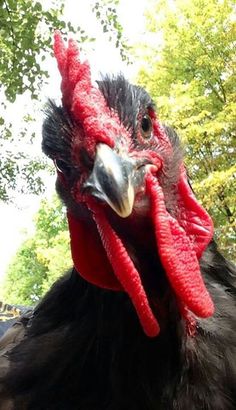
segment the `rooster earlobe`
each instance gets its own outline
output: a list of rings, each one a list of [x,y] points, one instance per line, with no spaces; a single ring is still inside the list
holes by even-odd
[[[196,254],[198,259],[199,259],[212,239],[213,235],[213,223],[211,218],[207,212],[200,204],[197,200],[188,182],[188,181],[185,169],[183,167],[178,185],[178,208],[179,212],[177,218],[179,223],[184,229],[191,243]]]

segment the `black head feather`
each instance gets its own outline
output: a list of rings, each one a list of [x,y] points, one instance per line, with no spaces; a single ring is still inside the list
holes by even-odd
[[[42,133],[43,137],[42,144],[42,149],[45,154],[52,159],[60,158],[66,161],[71,161],[71,140],[73,135],[74,125],[72,120],[67,112],[62,107],[58,106],[50,99],[45,110],[45,119],[43,124]]]
[[[118,116],[120,120],[127,128],[135,130],[137,123],[137,119],[138,115],[146,112],[148,108],[154,108],[154,103],[148,93],[141,87],[132,85],[126,80],[122,74],[117,75],[119,76],[104,76],[101,81],[97,81],[99,89],[102,93],[106,101],[109,108],[117,112]]]

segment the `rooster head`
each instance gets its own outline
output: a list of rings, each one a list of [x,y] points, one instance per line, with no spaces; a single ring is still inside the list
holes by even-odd
[[[80,54],[76,43],[72,39],[66,47],[59,33],[55,33],[54,52],[62,78],[62,107],[57,107],[51,102],[43,129],[43,150],[55,163],[58,175],[57,187],[67,206],[72,256],[76,271],[88,281],[103,288],[127,292],[131,299],[145,333],[151,337],[157,336],[160,330],[157,316],[153,313],[150,287],[145,286],[146,276],[151,269],[154,277],[159,275],[158,266],[164,271],[170,288],[175,296],[182,313],[187,317],[187,312],[202,318],[212,316],[214,309],[213,303],[202,278],[199,266],[199,259],[213,236],[212,222],[208,214],[197,201],[189,185],[181,156],[181,150],[176,134],[166,127],[162,127],[157,118],[153,101],[145,90],[140,87],[131,85],[120,75],[112,78],[106,77],[96,85],[92,83],[89,64],[80,60]]]

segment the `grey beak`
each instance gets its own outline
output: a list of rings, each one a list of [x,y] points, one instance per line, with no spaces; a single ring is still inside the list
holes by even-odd
[[[134,188],[131,182],[134,169],[134,165],[131,159],[123,158],[107,145],[100,143],[98,145],[93,170],[83,187],[88,190],[91,195],[107,203],[119,216],[124,218],[129,216],[132,212],[134,201]]]

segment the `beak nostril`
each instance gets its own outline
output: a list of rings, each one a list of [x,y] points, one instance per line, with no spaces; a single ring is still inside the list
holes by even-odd
[[[90,181],[85,181],[83,185],[82,186],[83,193],[88,192],[93,188],[92,183],[88,182]]]
[[[82,194],[92,194],[96,191],[96,187],[94,181],[89,178],[83,183],[81,191]]]

